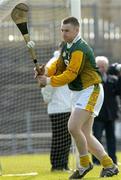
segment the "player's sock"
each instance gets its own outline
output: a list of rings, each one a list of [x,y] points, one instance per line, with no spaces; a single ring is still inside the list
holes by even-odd
[[[88,167],[90,162],[90,159],[88,154],[86,155],[80,156],[80,165],[83,167]]]
[[[101,163],[104,168],[112,167],[114,163],[113,162],[111,158],[107,155],[105,155],[102,159],[100,163]]]

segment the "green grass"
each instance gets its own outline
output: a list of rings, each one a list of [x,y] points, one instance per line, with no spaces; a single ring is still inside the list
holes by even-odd
[[[8,156],[1,156],[0,159],[2,166],[3,171],[3,176],[0,177],[0,180],[67,180],[71,173],[63,172],[50,172],[50,168],[49,155],[37,154],[35,155],[26,155]],[[95,165],[94,169],[83,178],[85,180],[97,180],[102,179],[98,177],[101,169],[101,166],[96,167]],[[32,172],[38,172],[38,175],[34,176],[24,176],[12,177],[8,177],[4,176],[4,175],[9,174],[29,173]],[[121,180],[121,175],[119,172],[119,175],[111,178],[102,178],[104,180]],[[70,156],[70,167],[73,168],[74,168],[75,160],[73,156]],[[121,163],[121,153],[117,153],[118,159]],[[121,166],[119,166],[120,171],[121,170]]]

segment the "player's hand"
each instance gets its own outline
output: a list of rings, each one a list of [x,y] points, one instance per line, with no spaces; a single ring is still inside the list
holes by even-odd
[[[42,75],[44,75],[45,71],[45,65],[43,64],[42,63],[39,67],[40,71],[39,69],[39,74],[35,66],[34,70],[34,74],[35,72],[34,77],[36,80],[37,76]]]
[[[40,87],[45,87],[47,84],[47,77],[45,75],[41,76],[39,76],[41,75],[37,76],[38,83]]]

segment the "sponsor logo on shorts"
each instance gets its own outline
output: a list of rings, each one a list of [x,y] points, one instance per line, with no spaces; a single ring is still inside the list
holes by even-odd
[[[82,106],[82,104],[78,103],[75,105]]]

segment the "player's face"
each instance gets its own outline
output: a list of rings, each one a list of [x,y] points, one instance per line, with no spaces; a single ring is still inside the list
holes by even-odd
[[[62,37],[65,42],[71,43],[76,36],[78,35],[79,31],[79,27],[75,26],[71,24],[62,24],[61,27],[61,31]]]

